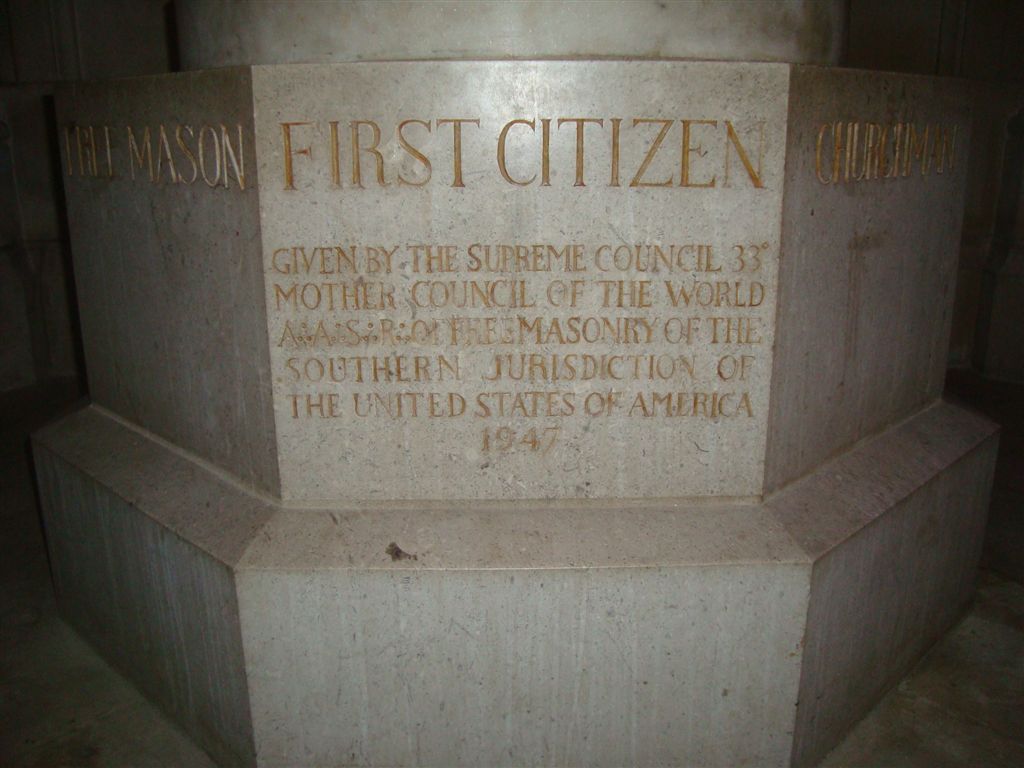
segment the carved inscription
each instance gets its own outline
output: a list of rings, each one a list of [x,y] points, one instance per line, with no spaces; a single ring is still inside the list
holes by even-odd
[[[941,174],[954,168],[957,133],[957,125],[924,124],[920,125],[908,122],[882,123],[853,121],[849,122],[822,123],[818,129],[815,150],[815,171],[818,181],[824,184],[837,184],[872,180],[906,178],[912,175],[928,176],[929,172]]]
[[[800,135],[806,184],[839,187],[822,195],[883,192],[879,184],[850,189],[851,182],[899,180],[903,190],[953,179],[960,130],[909,103],[860,112],[840,106],[803,127],[787,126],[791,74],[784,67],[658,62],[370,62],[326,69],[274,68],[254,73],[251,120],[196,114],[197,104],[177,105],[159,117],[124,102],[105,115],[83,101],[89,115],[58,125],[66,182],[78,194],[102,191],[115,212],[125,195],[155,188],[191,205],[196,192],[246,194],[239,204],[260,221],[252,240],[261,242],[271,382],[255,384],[272,390],[282,498],[287,500],[758,496],[764,488],[787,142]],[[208,253],[211,271],[238,268]]]
[[[511,68],[493,92],[457,87],[457,97],[423,98],[404,80],[394,96],[378,100],[355,83],[312,109],[304,101],[287,102],[260,122],[262,194],[294,217],[263,228],[265,279],[278,434],[309,461],[281,467],[295,487],[336,461],[364,473],[329,482],[334,492],[386,497],[517,498],[756,495],[760,490],[770,378],[782,176],[784,100],[765,107],[756,101],[692,92],[684,79],[664,80],[673,97],[637,92],[591,98],[558,77],[525,79]],[[544,67],[558,73],[573,65]]]
[[[350,499],[495,499],[755,496],[761,492],[771,371],[785,142],[786,78],[783,69],[714,65],[721,88],[705,88],[702,67],[681,63],[469,62],[384,63],[324,68],[280,68],[252,73],[252,118],[208,111],[209,100],[172,99],[160,114],[153,101],[114,100],[106,112],[83,90],[78,112],[58,126],[66,184],[72,193],[109,201],[110,217],[178,216],[208,194],[220,195],[224,213],[259,217],[257,232],[233,226],[233,236],[261,243],[267,346],[256,349],[259,392],[271,389],[281,495],[287,502]],[[175,240],[218,278],[251,275],[251,265]],[[228,307],[250,299],[251,282],[223,294]],[[173,201],[167,209],[123,204],[141,193],[149,202]],[[175,239],[186,230],[159,232]]]
[[[719,240],[710,227],[678,241],[547,240],[523,242],[465,238],[442,242],[391,240],[384,242],[278,243],[269,255],[268,308],[278,319],[275,337],[288,421],[387,422],[457,422],[471,428],[462,432],[482,457],[518,454],[542,459],[585,432],[588,421],[697,420],[707,424],[756,419],[762,406],[749,387],[765,374],[765,264],[775,257],[771,241],[735,242]],[[454,189],[501,185],[519,195],[546,187],[638,190],[691,190],[696,194],[739,186],[755,193],[765,188],[765,121],[706,118],[567,116],[537,114],[493,121],[471,115],[398,119],[298,120],[280,122],[280,189],[288,193],[423,188],[433,184]]]
[[[306,172],[318,165],[329,168],[331,187],[406,186],[421,187],[433,182],[459,189],[468,186],[464,170],[471,134],[488,146],[494,174],[513,187],[550,187],[561,169],[553,164],[553,144],[568,140],[572,145],[570,164],[560,176],[574,187],[597,186],[639,188],[726,188],[740,182],[763,189],[764,122],[739,125],[728,119],[677,119],[646,117],[536,117],[510,119],[493,128],[478,117],[455,117],[399,120],[390,126],[370,119],[316,121],[304,120],[281,122],[281,181],[285,190],[296,190]],[[445,132],[447,155],[441,164],[423,148],[426,140]],[[671,171],[653,172],[666,159],[671,159]],[[595,164],[593,156],[596,145],[603,149],[603,161]],[[383,150],[389,139],[394,151]],[[632,146],[642,146],[642,152],[631,152]]]
[[[758,412],[748,386],[764,367],[763,264],[775,256],[772,243],[478,243],[290,244],[273,249],[270,260],[270,310],[283,318],[274,344],[285,353],[283,377],[289,419],[461,420],[475,424],[481,452],[526,451],[543,455],[557,445],[566,421],[597,418],[734,420],[752,419]]]
[[[246,189],[247,183],[245,164],[246,148],[252,141],[240,124],[165,125],[161,123],[154,126],[142,125],[66,125],[62,127],[65,170],[68,177],[77,178],[145,180],[152,184],[192,185],[198,183],[211,187]]]

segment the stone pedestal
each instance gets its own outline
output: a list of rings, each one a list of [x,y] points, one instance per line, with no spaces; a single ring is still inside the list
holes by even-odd
[[[92,406],[39,434],[35,449],[55,576],[68,619],[226,763],[270,765],[574,765],[813,764],[955,619],[973,590],[996,443],[994,425],[941,401],[969,133],[961,83],[794,65],[665,61],[435,61],[247,67],[70,87],[57,100]]]

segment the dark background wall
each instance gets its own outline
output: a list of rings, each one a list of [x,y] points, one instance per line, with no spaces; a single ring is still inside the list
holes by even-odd
[[[55,378],[76,378],[85,383],[79,346],[52,99],[53,83],[64,80],[108,78],[170,71],[173,62],[172,5],[166,0],[0,0],[0,341],[0,392]]]

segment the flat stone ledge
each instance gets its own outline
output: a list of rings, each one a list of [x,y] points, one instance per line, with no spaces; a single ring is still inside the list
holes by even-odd
[[[997,437],[998,426],[986,418],[944,401],[939,401],[893,427],[868,439],[768,498],[764,505],[785,528],[810,561],[815,561],[865,527],[986,441]]]
[[[823,466],[759,504],[677,504],[667,501],[562,503],[556,502],[465,502],[421,507],[370,505],[357,509],[291,508],[247,490],[228,475],[93,405],[37,433],[35,442],[82,470],[157,522],[236,569],[502,569],[651,567],[754,563],[812,563],[995,434],[998,427],[983,417],[941,401]],[[386,552],[392,542],[409,558]]]
[[[235,566],[252,540],[275,512],[276,504],[245,490],[229,476],[156,436],[134,426],[101,407],[90,405],[42,429],[33,436],[34,449],[51,452],[87,475],[142,514],[226,565]]]

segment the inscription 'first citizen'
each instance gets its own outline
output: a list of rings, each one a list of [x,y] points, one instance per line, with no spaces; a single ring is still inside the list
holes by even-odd
[[[503,123],[494,140],[496,171],[507,184],[517,187],[552,186],[552,145],[561,134],[574,148],[573,188],[596,184],[611,187],[648,188],[709,188],[730,187],[738,165],[749,186],[763,190],[764,123],[760,121],[739,129],[731,120],[597,117],[516,118]],[[463,147],[471,132],[481,129],[481,118],[438,118],[433,120],[407,119],[396,123],[392,137],[397,146],[382,147],[384,132],[376,120],[363,120],[318,122],[305,120],[281,122],[283,189],[295,190],[299,172],[297,160],[304,157],[304,164],[327,162],[332,187],[364,188],[368,185],[422,187],[432,181],[435,165],[424,148],[434,133],[451,130],[451,169],[448,182],[452,188],[465,187]],[[603,142],[608,166],[588,174],[588,142]],[[517,147],[517,163],[531,169],[514,173],[509,167],[510,138],[534,148]],[[624,145],[642,147],[635,167],[623,168],[622,156]],[[655,170],[670,152],[676,171]],[[402,166],[412,163],[414,170],[403,174]],[[347,160],[348,174],[343,173],[343,160]]]

